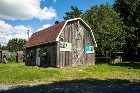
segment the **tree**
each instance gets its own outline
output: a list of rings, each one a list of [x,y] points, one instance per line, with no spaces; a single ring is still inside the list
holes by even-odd
[[[98,46],[96,49],[96,54],[99,55],[104,55],[106,51],[113,52],[117,51],[121,51],[124,44],[125,44],[125,39],[124,41],[125,36],[124,27],[122,19],[120,18],[118,13],[110,6],[107,3],[106,5],[102,5],[98,6],[96,5],[91,7],[91,9],[85,12],[82,16],[82,17],[86,22],[87,23],[88,23],[91,28],[92,29],[96,39]]]
[[[7,45],[7,49],[11,52],[22,51],[24,51],[24,47],[23,47],[26,42],[26,40],[25,39],[21,39],[13,38],[14,39],[10,39]]]
[[[2,51],[3,50],[7,50],[7,47],[5,46],[1,46]]]
[[[71,9],[72,11],[64,13],[66,14],[66,17],[63,17],[65,21],[66,20],[76,18],[81,16],[82,12],[82,10],[79,10],[77,7],[71,6]]]
[[[125,54],[126,60],[129,60],[130,57],[131,61],[133,57],[135,60],[135,58],[137,54],[137,48],[140,44],[140,18],[140,0],[116,0],[114,6],[115,10],[119,13],[120,13],[120,17],[124,19],[123,20],[124,24],[128,27],[125,30],[125,31],[127,34],[126,39],[125,37],[126,43],[126,44],[124,48],[124,52]]]

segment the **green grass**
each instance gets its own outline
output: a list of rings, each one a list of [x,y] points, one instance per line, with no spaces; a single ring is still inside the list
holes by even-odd
[[[91,66],[82,66],[74,67],[56,68],[43,68],[37,67],[27,66],[26,67],[24,63],[10,63],[6,64],[0,63],[0,83],[3,84],[20,84],[37,83],[48,83],[56,81],[70,80],[79,79],[84,79],[89,78],[105,80],[106,79],[124,79],[132,81],[135,80],[135,81],[140,80],[140,66],[139,64],[134,65],[130,64],[124,65],[118,64],[120,65],[112,65],[112,66],[107,64]]]

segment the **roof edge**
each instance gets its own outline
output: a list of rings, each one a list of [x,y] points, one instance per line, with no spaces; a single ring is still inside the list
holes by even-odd
[[[48,41],[50,42],[45,42],[32,45],[28,46],[24,46],[27,48],[28,48],[41,45],[51,43],[56,42],[58,41]]]
[[[59,38],[65,27],[67,23],[71,21],[80,20],[82,22],[89,28],[92,35],[93,41],[94,39],[95,47],[97,47],[97,44],[92,30],[90,27],[83,19],[79,18],[73,18],[75,19],[70,19],[66,21],[61,30],[56,39],[56,41],[59,41]]]

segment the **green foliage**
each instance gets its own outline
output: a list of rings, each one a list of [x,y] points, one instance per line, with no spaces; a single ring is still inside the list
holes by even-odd
[[[12,62],[16,61],[16,55],[11,55],[9,59],[8,58],[8,62]]]
[[[140,40],[140,10],[139,12],[140,8],[140,0],[116,0],[114,6],[115,10],[119,13],[120,13],[120,17],[124,19],[123,20],[124,24],[128,27],[125,30],[127,34],[126,39],[126,44],[124,48],[124,51],[127,59],[130,58],[132,58],[136,56],[137,48],[138,44],[139,46]]]
[[[64,13],[66,14],[66,17],[63,17],[65,21],[66,20],[80,17],[82,13],[82,10],[79,10],[77,7],[71,6],[71,9],[72,11]]]
[[[96,54],[99,55],[104,55],[105,53],[105,51],[113,52],[116,51],[121,51],[122,48],[125,43],[125,35],[124,28],[126,27],[124,27],[122,19],[120,18],[118,13],[110,6],[107,3],[106,5],[102,5],[98,6],[96,5],[91,7],[91,9],[85,12],[82,16],[82,18],[87,22],[92,29],[96,39],[98,46],[96,49]]]
[[[25,66],[25,64],[23,63],[16,63],[10,62],[12,63],[4,64],[0,63],[0,83],[5,84],[13,84],[17,83],[19,84],[24,83],[22,84],[31,83],[39,83],[43,82],[44,83],[48,83],[56,81],[68,80],[83,79],[92,78],[90,79],[95,79],[95,78],[100,80],[105,79],[113,79],[111,78],[119,79],[136,80],[140,80],[140,66],[138,65],[132,66],[133,65],[126,65],[129,67],[122,66],[124,65],[116,66],[111,66],[106,64],[93,66],[80,66],[74,67],[56,68],[41,68],[34,66],[35,67],[29,66]],[[129,66],[133,67],[132,68],[133,69],[127,69],[130,68]],[[137,67],[137,69],[133,68],[134,67]]]
[[[140,28],[138,27],[139,25],[137,24],[140,24],[140,10],[139,12],[140,8],[140,0],[116,0],[114,6],[115,10],[120,13],[121,18],[122,17],[125,24],[130,27],[134,27],[132,29],[134,30]]]
[[[24,47],[25,42],[26,44],[26,40],[25,39],[21,39],[13,38],[14,39],[10,39],[7,45],[7,48],[10,52],[23,51],[25,50]]]
[[[7,50],[7,47],[6,46],[2,46],[1,49],[3,50]]]

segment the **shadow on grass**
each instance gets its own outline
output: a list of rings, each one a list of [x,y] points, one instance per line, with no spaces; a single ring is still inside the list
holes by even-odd
[[[74,80],[66,81],[56,82],[48,84],[44,84],[32,86],[16,86],[12,87],[7,90],[0,90],[0,93],[140,93],[140,81],[135,82],[131,82],[127,80],[111,79],[106,80],[90,79],[85,79],[81,80]]]
[[[111,64],[109,65],[116,66],[128,67],[128,69],[140,69],[140,62],[122,62],[124,63]]]

